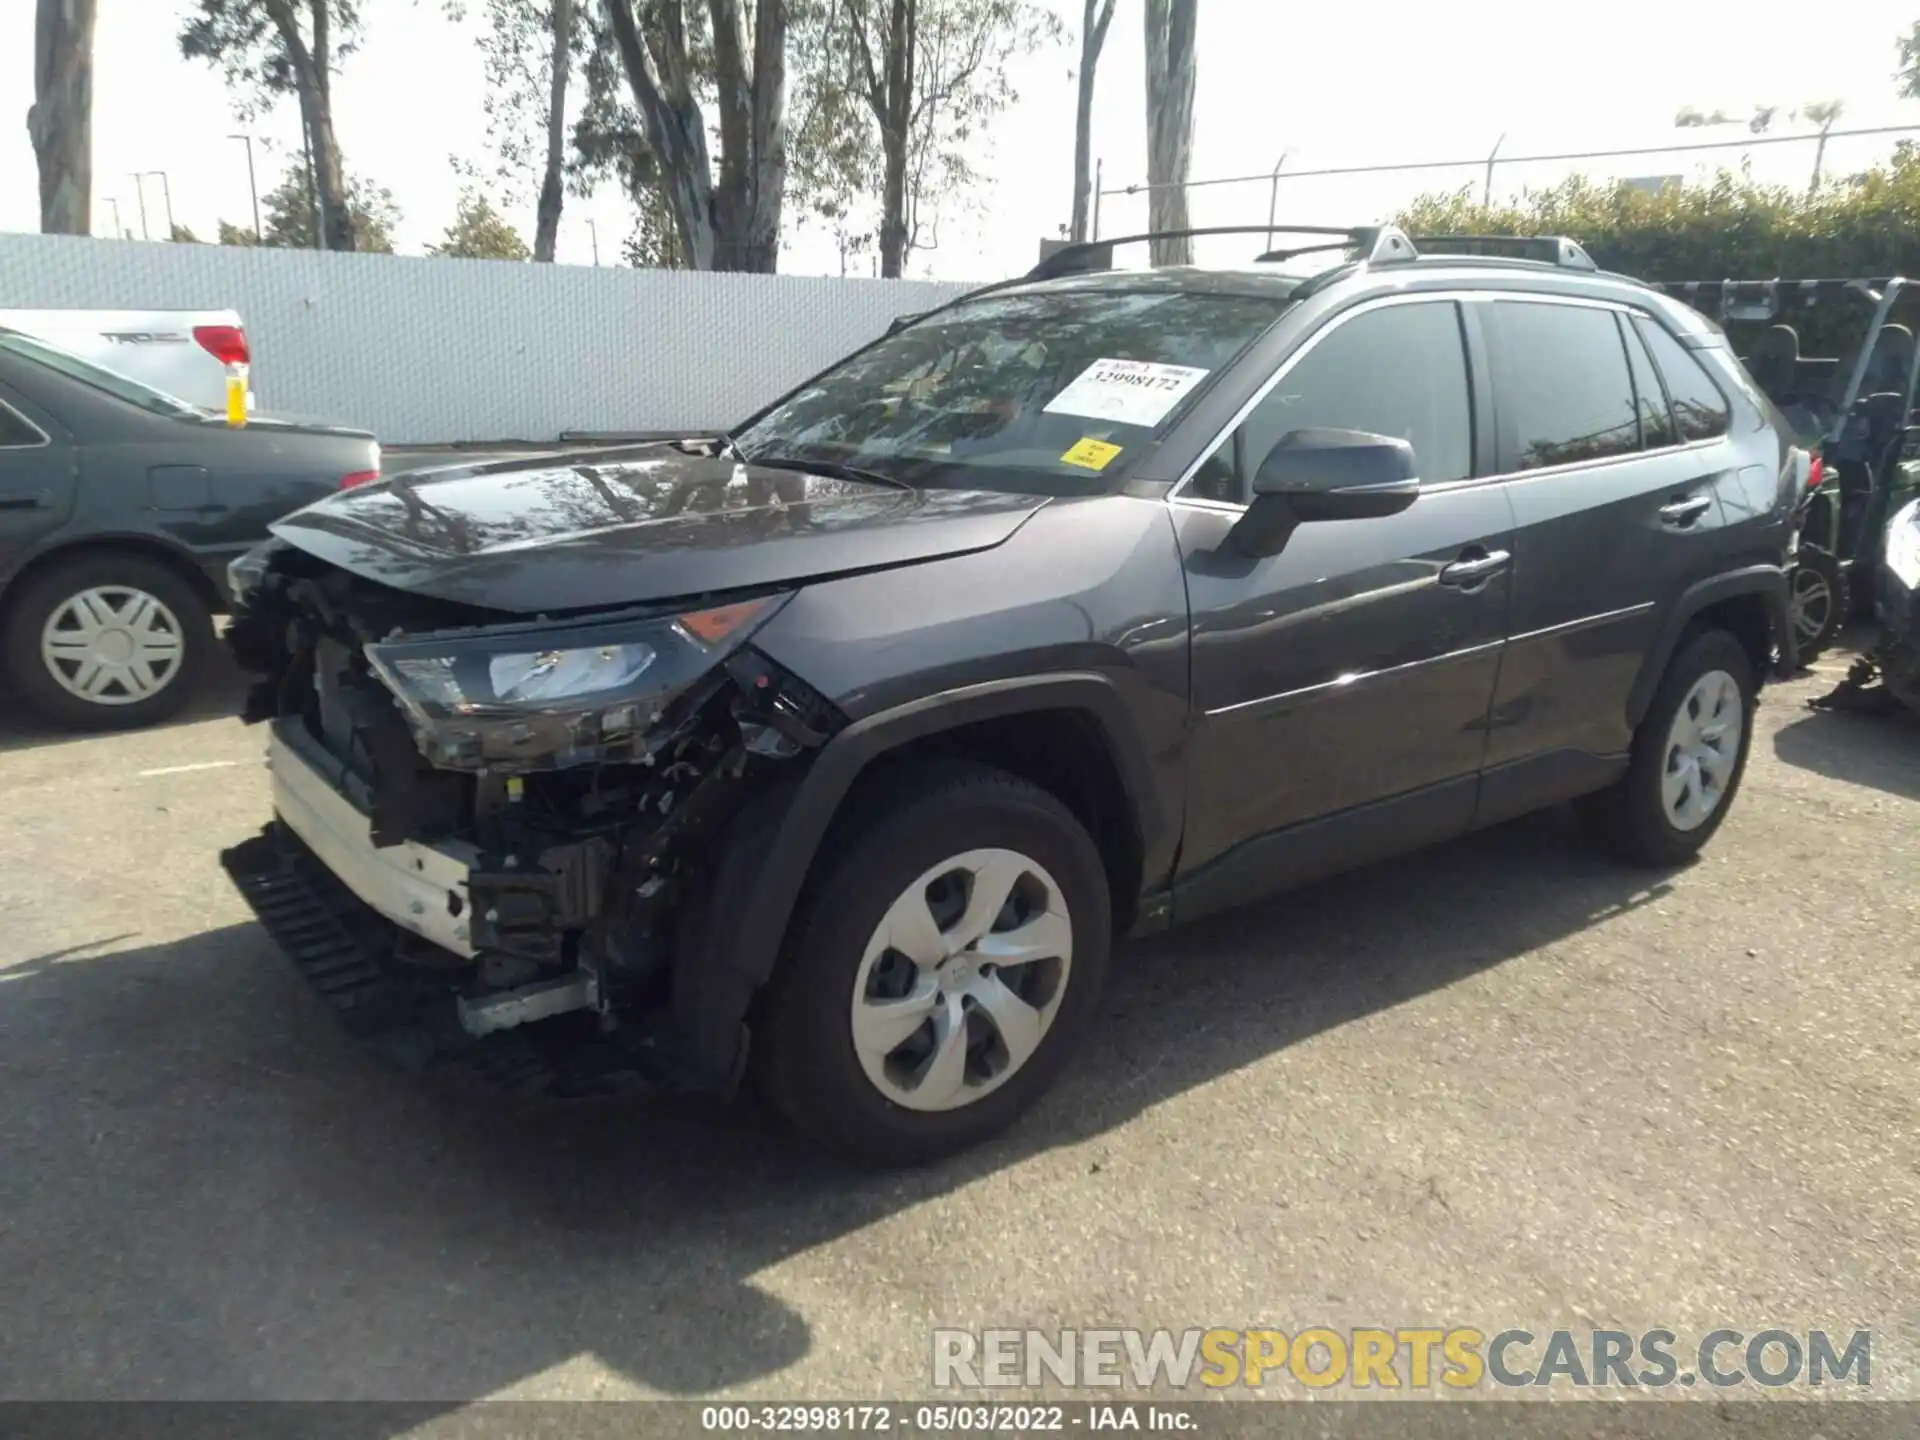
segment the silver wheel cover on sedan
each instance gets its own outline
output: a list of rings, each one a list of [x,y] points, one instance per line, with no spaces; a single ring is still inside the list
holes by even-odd
[[[1814,570],[1803,567],[1793,571],[1790,596],[1790,613],[1798,639],[1803,644],[1810,644],[1818,639],[1831,617],[1835,598],[1831,587],[1825,576]]]
[[[867,1078],[893,1103],[918,1111],[948,1111],[973,1103],[1000,1087],[1030,1061],[1056,1018],[1071,972],[1073,929],[1060,886],[1039,863],[1013,850],[995,848],[966,851],[929,868],[890,905],[867,944],[854,986],[851,1021],[854,1048]]]
[[[1667,819],[1678,830],[1690,832],[1706,822],[1721,805],[1734,772],[1744,728],[1744,697],[1737,681],[1727,672],[1715,670],[1703,675],[1694,683],[1675,713],[1665,747],[1666,760],[1662,780],[1662,798]]]
[[[177,617],[160,599],[131,586],[109,585],[91,588],[72,596],[55,608],[41,631],[41,654],[48,673],[67,692],[94,705],[117,706],[135,704],[160,692],[177,676],[185,657],[185,636]]]

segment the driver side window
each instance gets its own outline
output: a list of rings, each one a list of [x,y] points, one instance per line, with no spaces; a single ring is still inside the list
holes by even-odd
[[[1330,325],[1197,472],[1185,492],[1192,498],[1247,504],[1252,474],[1275,443],[1288,432],[1307,427],[1331,427],[1394,436],[1412,443],[1421,482],[1432,485],[1469,477],[1472,469],[1472,418],[1468,373],[1459,313],[1455,302],[1437,300],[1386,306]]]

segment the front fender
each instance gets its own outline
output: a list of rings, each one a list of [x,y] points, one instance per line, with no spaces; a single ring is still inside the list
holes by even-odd
[[[766,791],[739,814],[724,839],[710,887],[677,950],[672,999],[675,1026],[702,1072],[736,1080],[745,1058],[744,1020],[755,992],[770,979],[810,868],[845,798],[868,768],[894,749],[929,735],[990,719],[1049,710],[1076,710],[1090,715],[1105,733],[1141,836],[1165,835],[1168,823],[1154,785],[1150,765],[1119,688],[1106,676],[1091,672],[1012,678],[944,691],[859,719],[826,742],[803,775]]]

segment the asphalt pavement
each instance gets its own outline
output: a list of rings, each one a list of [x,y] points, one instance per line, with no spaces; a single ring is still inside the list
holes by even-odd
[[[902,1175],[852,1174],[807,1153],[755,1109],[653,1099],[559,1109],[447,1099],[361,1056],[251,921],[214,859],[267,818],[260,735],[225,717],[239,685],[229,676],[192,717],[143,734],[77,740],[0,722],[0,1398],[409,1398],[684,1396],[897,1397],[928,1394],[934,1326],[1471,1326],[1874,1330],[1874,1394],[1919,1399],[1920,1189],[1920,726],[1805,710],[1845,661],[1768,692],[1738,809],[1699,863],[1671,875],[1623,868],[1588,852],[1556,813],[1335,881],[1124,951],[1090,1044],[1044,1106],[999,1142],[943,1166]]]

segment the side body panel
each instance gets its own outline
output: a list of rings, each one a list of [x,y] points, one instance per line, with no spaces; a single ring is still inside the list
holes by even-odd
[[[1182,869],[1190,874],[1261,834],[1450,782],[1459,782],[1444,830],[1465,830],[1473,813],[1473,784],[1485,747],[1488,703],[1498,671],[1509,602],[1509,579],[1501,572],[1473,591],[1442,585],[1439,573],[1469,550],[1511,550],[1513,523],[1503,487],[1470,484],[1423,495],[1409,510],[1388,519],[1302,525],[1280,555],[1254,563],[1220,548],[1235,516],[1209,507],[1175,505],[1194,613],[1193,680],[1197,727]]]

